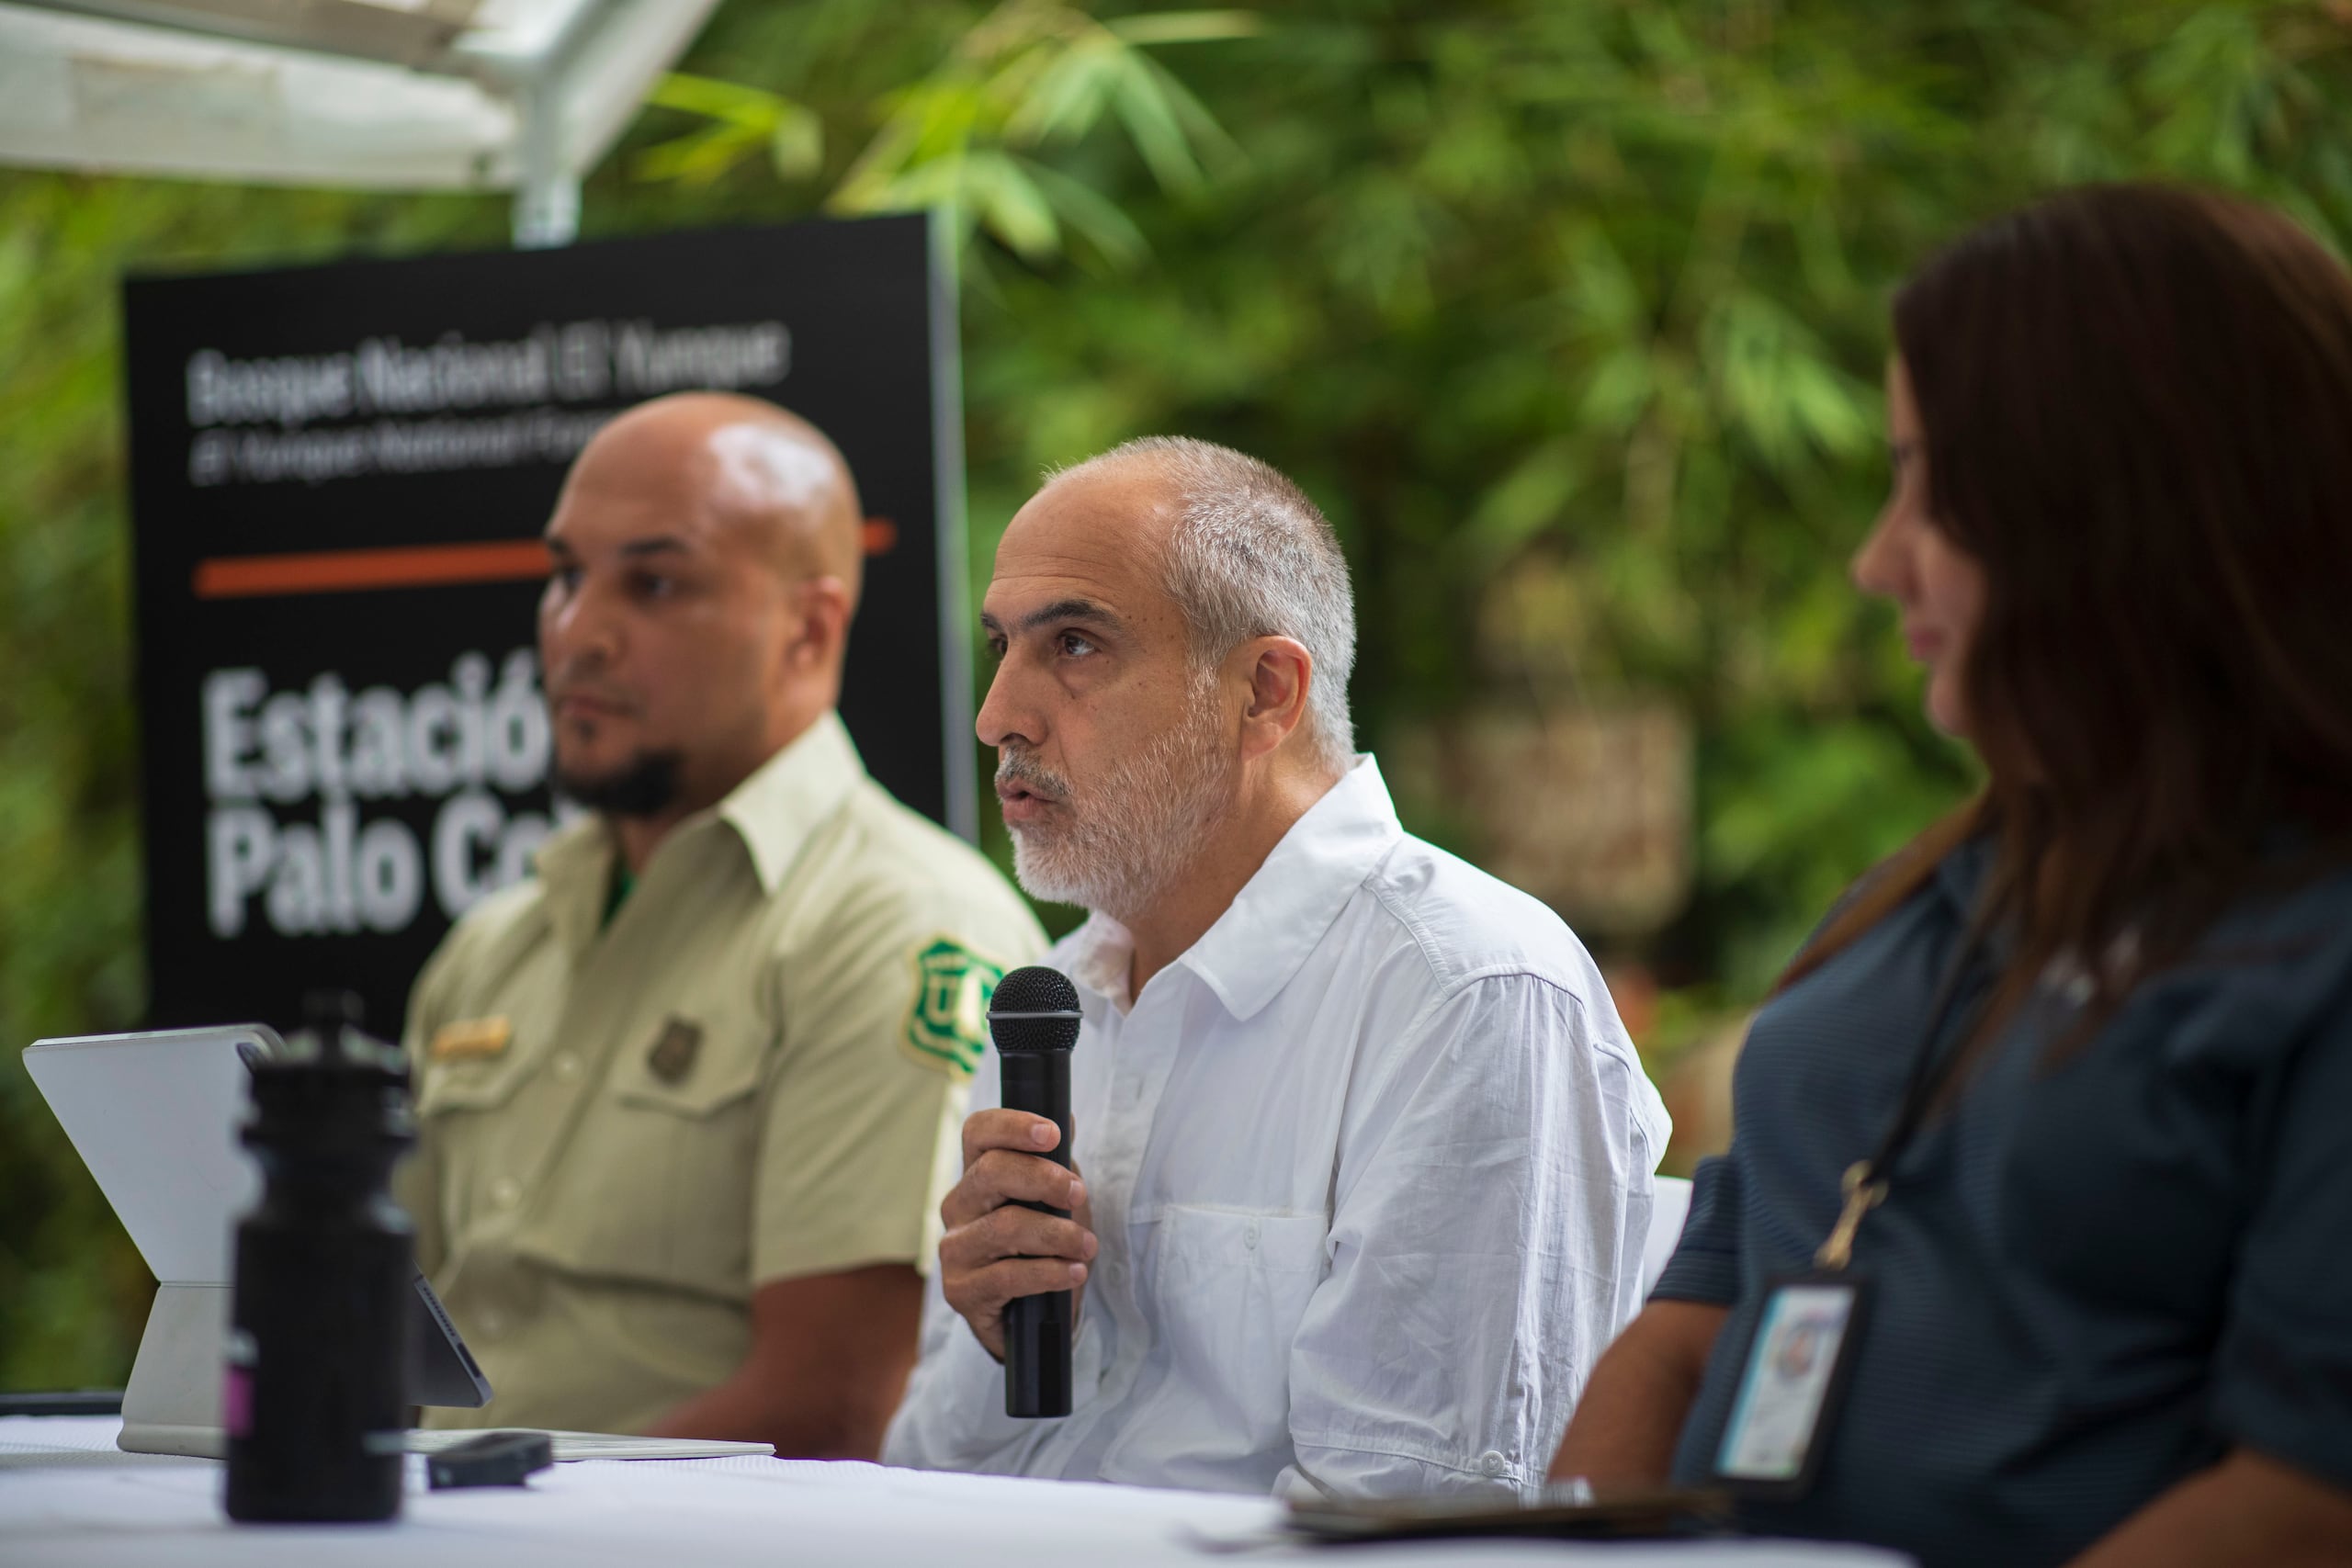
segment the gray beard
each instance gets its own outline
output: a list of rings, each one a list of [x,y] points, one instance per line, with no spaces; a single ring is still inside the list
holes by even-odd
[[[1147,911],[1199,856],[1233,798],[1233,765],[1218,750],[1216,711],[1206,688],[1197,691],[1182,723],[1156,736],[1140,752],[1119,760],[1082,792],[1073,792],[1068,782],[1015,751],[1005,751],[999,768],[1000,780],[1035,782],[1062,802],[1065,819],[1049,828],[1012,826],[1015,876],[1024,892],[1040,900],[1078,905],[1127,922]]]

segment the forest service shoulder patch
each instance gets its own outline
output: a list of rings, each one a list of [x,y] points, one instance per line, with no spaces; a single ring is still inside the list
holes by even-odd
[[[1006,972],[1004,966],[982,957],[955,939],[940,935],[913,952],[913,992],[901,1040],[916,1059],[929,1066],[946,1066],[968,1077],[977,1068],[989,1042],[986,1016],[990,997]]]

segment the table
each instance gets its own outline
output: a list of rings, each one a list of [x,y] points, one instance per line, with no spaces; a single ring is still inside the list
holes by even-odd
[[[1266,1499],[1092,1484],[918,1472],[874,1465],[756,1459],[570,1462],[535,1476],[527,1487],[428,1492],[416,1460],[401,1518],[379,1526],[232,1526],[219,1509],[220,1465],[209,1461],[123,1454],[112,1448],[119,1420],[84,1417],[0,1417],[0,1562],[8,1567],[288,1568],[723,1568],[734,1564],[952,1565],[956,1568],[1198,1567],[1233,1558],[1214,1545],[1258,1533],[1278,1516]],[[1486,1568],[1546,1568],[1607,1562],[1631,1568],[1900,1568],[1906,1559],[1865,1548],[1761,1541],[1594,1543],[1487,1541],[1348,1549],[1339,1556],[1285,1544],[1251,1550],[1240,1561],[1318,1559],[1328,1568],[1417,1568],[1443,1562]]]

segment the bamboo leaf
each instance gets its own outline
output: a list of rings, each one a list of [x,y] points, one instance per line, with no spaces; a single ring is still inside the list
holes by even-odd
[[[789,106],[788,101],[775,94],[755,87],[688,73],[670,73],[658,79],[647,96],[647,104],[714,118],[763,125],[772,124]]]
[[[982,226],[1015,253],[1033,262],[1047,258],[1059,249],[1060,227],[1052,205],[1024,168],[1012,157],[999,152],[976,152],[961,162],[963,189]]]
[[[791,182],[811,178],[821,170],[824,153],[823,122],[814,111],[799,105],[789,105],[779,117],[768,141],[770,163],[778,177]]]
[[[1125,43],[1140,47],[1189,42],[1218,41],[1261,36],[1267,31],[1264,18],[1250,10],[1229,9],[1189,12],[1152,13],[1110,19],[1103,25]]]
[[[1088,39],[1058,54],[1040,74],[1009,116],[1004,130],[1008,141],[1022,146],[1057,140],[1074,140],[1091,130],[1102,116],[1114,89],[1123,57],[1116,44],[1106,37]]]
[[[1064,224],[1089,241],[1113,267],[1125,270],[1138,265],[1148,254],[1148,245],[1140,230],[1119,206],[1085,183],[1041,163],[1023,161],[1022,166]]]
[[[672,180],[692,185],[707,185],[717,180],[752,153],[764,139],[761,128],[737,123],[722,123],[703,131],[661,143],[639,153],[632,163],[632,171],[639,179],[652,181]]]
[[[1198,186],[1204,176],[1173,107],[1158,78],[1135,57],[1122,55],[1111,85],[1111,102],[1138,152],[1163,189],[1189,189]]]

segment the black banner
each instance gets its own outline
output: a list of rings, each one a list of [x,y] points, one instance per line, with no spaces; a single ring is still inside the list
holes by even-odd
[[[147,920],[153,1025],[298,1019],[302,993],[325,985],[359,990],[379,1033],[395,1027],[412,978],[452,919],[488,892],[520,876],[555,814],[546,787],[549,733],[534,650],[535,608],[546,571],[537,542],[571,457],[605,419],[647,398],[689,389],[735,389],[782,403],[823,428],[849,459],[868,514],[866,583],[849,659],[842,712],[871,770],[901,801],[973,835],[954,301],[924,218],[904,217],[593,243],[566,249],[128,281],[125,307],[144,757]]]

